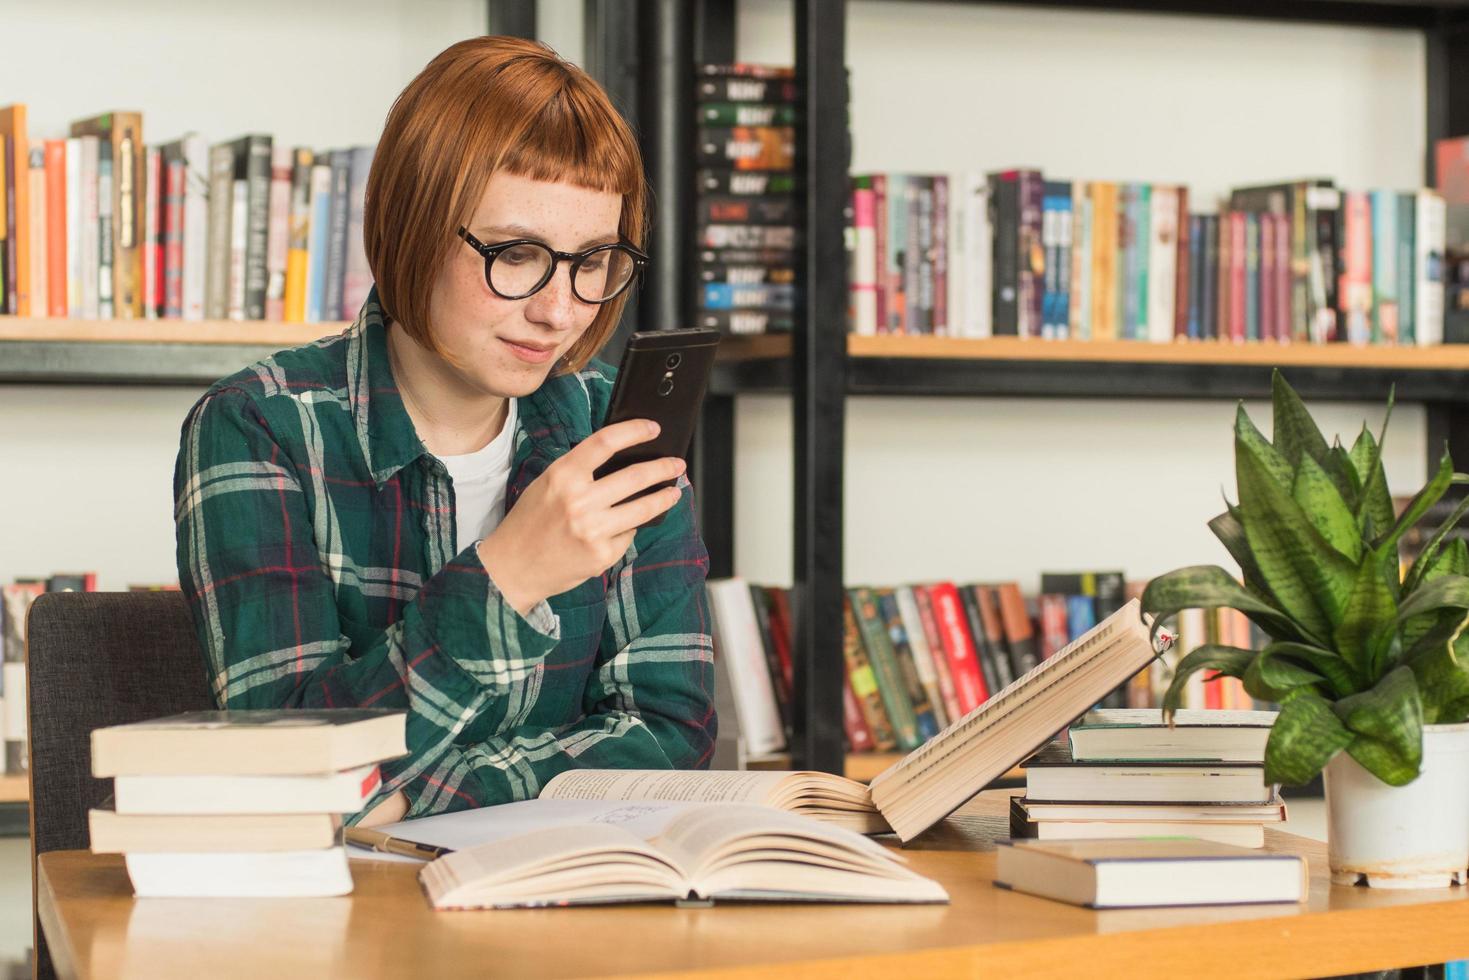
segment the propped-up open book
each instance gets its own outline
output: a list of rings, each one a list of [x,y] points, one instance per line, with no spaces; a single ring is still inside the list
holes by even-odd
[[[766,806],[734,803],[634,802],[543,798],[393,824],[375,829],[394,838],[452,850],[423,867],[419,880],[436,908],[505,908],[643,901],[741,900],[883,902],[945,902],[948,896],[940,885],[907,869],[901,854],[852,831]]]

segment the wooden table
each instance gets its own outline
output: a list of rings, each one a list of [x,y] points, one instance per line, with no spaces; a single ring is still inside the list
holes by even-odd
[[[38,892],[41,919],[61,976],[167,978],[403,977],[470,976],[558,977],[661,974],[764,978],[773,970],[813,978],[980,976],[1191,977],[1296,977],[1341,974],[1469,958],[1469,888],[1390,892],[1330,886],[1323,844],[1267,830],[1267,849],[1304,854],[1311,864],[1311,894],[1305,905],[1093,912],[993,887],[994,840],[1005,836],[1007,791],[989,791],[906,850],[915,869],[941,881],[953,897],[949,906],[725,905],[706,910],[645,906],[475,912],[432,912],[416,885],[415,866],[353,861],[355,893],[340,899],[134,899],[120,856],[58,851],[40,857]]]

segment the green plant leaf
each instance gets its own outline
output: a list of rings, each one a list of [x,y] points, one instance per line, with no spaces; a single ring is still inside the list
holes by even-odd
[[[1372,688],[1339,700],[1334,706],[1335,714],[1355,737],[1347,749],[1354,759],[1388,785],[1401,786],[1417,778],[1422,758],[1423,707],[1420,700],[1418,682],[1413,671],[1403,665],[1388,673]]]
[[[1311,456],[1302,456],[1296,471],[1292,492],[1292,497],[1312,524],[1330,546],[1354,563],[1359,562],[1363,546],[1361,533],[1353,513],[1347,506],[1336,486],[1323,468]]]
[[[1272,371],[1273,430],[1272,441],[1275,447],[1292,466],[1298,467],[1303,458],[1309,458],[1324,466],[1329,450],[1326,440],[1298,395],[1285,380],[1278,368]]]
[[[1173,712],[1181,707],[1189,676],[1199,670],[1212,669],[1228,676],[1243,678],[1251,662],[1258,655],[1253,651],[1235,647],[1212,644],[1206,644],[1196,648],[1183,658],[1176,667],[1171,683],[1165,694],[1162,705],[1165,721],[1170,721]]]
[[[1261,653],[1261,659],[1267,663],[1261,665],[1261,670],[1283,659],[1301,665],[1307,666],[1324,680],[1328,688],[1323,694],[1329,693],[1334,699],[1357,692],[1361,687],[1347,664],[1339,654],[1334,651],[1315,646],[1287,641],[1270,643]],[[1265,700],[1279,701],[1279,698],[1261,698]],[[1267,679],[1275,676],[1267,674]]]
[[[1324,467],[1332,477],[1344,499],[1355,515],[1361,501],[1362,483],[1349,453],[1339,442],[1334,444],[1327,457]]]
[[[1293,690],[1303,687],[1313,687],[1324,696],[1330,694],[1329,682],[1319,673],[1272,652],[1276,645],[1272,645],[1259,653],[1250,663],[1243,678],[1246,691],[1255,699],[1268,702],[1283,702]]]
[[[1454,481],[1455,476],[1451,457],[1446,447],[1441,457],[1438,469],[1434,476],[1414,497],[1387,534],[1373,542],[1373,548],[1382,552],[1391,548],[1396,555],[1396,545],[1407,531],[1412,528],[1443,495]]]
[[[1393,526],[1395,513],[1381,460],[1381,447],[1365,425],[1351,451],[1351,457],[1362,483],[1363,488],[1356,515],[1359,527],[1366,538],[1382,533]],[[1387,415],[1391,416],[1391,401]]]
[[[1226,501],[1227,511],[1211,520],[1208,525],[1217,538],[1240,566],[1243,579],[1246,585],[1271,603],[1275,603],[1274,597],[1270,595],[1262,574],[1250,551],[1243,527],[1239,520],[1237,508]]]
[[[1410,568],[1404,583],[1404,589],[1410,592],[1415,591],[1422,582],[1425,570],[1437,561],[1437,555],[1448,535],[1469,512],[1469,496],[1466,496],[1440,525],[1424,546],[1418,557]]]
[[[1240,444],[1248,446],[1258,460],[1259,466],[1283,489],[1288,493],[1294,481],[1294,469],[1290,463],[1264,436],[1252,422],[1242,402],[1237,407],[1235,426],[1236,440],[1236,456],[1238,460]],[[1235,472],[1238,478],[1238,464]],[[1243,500],[1243,490],[1239,494]]]
[[[1250,592],[1220,566],[1203,565],[1180,568],[1153,579],[1147,585],[1141,599],[1141,611],[1154,617],[1153,635],[1163,622],[1184,609],[1228,607],[1242,612],[1272,636],[1283,639],[1305,641],[1313,638],[1301,634],[1299,626],[1279,609]]]
[[[1407,595],[1398,608],[1397,618],[1400,625],[1416,616],[1448,608],[1459,609],[1469,609],[1469,578],[1461,575],[1444,574],[1422,585]]]
[[[1318,774],[1336,753],[1351,744],[1353,737],[1333,711],[1330,702],[1307,688],[1298,688],[1282,702],[1280,712],[1270,732],[1265,753],[1265,782],[1298,785],[1308,782]]]
[[[1330,636],[1332,626],[1340,621],[1355,580],[1354,564],[1328,544],[1311,524],[1301,508],[1268,472],[1256,448],[1244,439],[1236,439],[1236,471],[1240,489],[1239,510],[1249,546],[1269,589],[1284,611],[1313,637]]]
[[[1333,632],[1335,648],[1364,687],[1372,684],[1377,678],[1377,666],[1383,662],[1388,647],[1397,629],[1397,606],[1392,593],[1381,573],[1380,564],[1369,555],[1358,567],[1356,580],[1343,617]]]
[[[1425,724],[1456,723],[1464,720],[1464,709],[1469,706],[1469,656],[1469,649],[1460,649],[1460,643],[1469,648],[1469,642],[1463,635],[1469,616],[1460,609],[1453,614],[1441,614],[1439,623],[1419,640],[1404,659],[1404,666],[1412,672],[1417,680],[1423,712],[1423,720]]]

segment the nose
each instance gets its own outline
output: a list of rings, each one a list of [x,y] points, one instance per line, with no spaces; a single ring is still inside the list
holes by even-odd
[[[525,310],[526,318],[532,322],[540,324],[558,332],[563,332],[573,328],[581,304],[572,291],[570,262],[559,262],[551,278],[543,288],[528,298]]]

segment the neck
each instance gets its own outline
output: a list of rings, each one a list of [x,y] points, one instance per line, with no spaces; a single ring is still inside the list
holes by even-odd
[[[387,338],[391,368],[405,407],[420,439],[428,450],[436,455],[461,455],[481,449],[498,435],[506,419],[507,399],[470,387],[438,356],[420,346],[395,323],[389,323]]]

